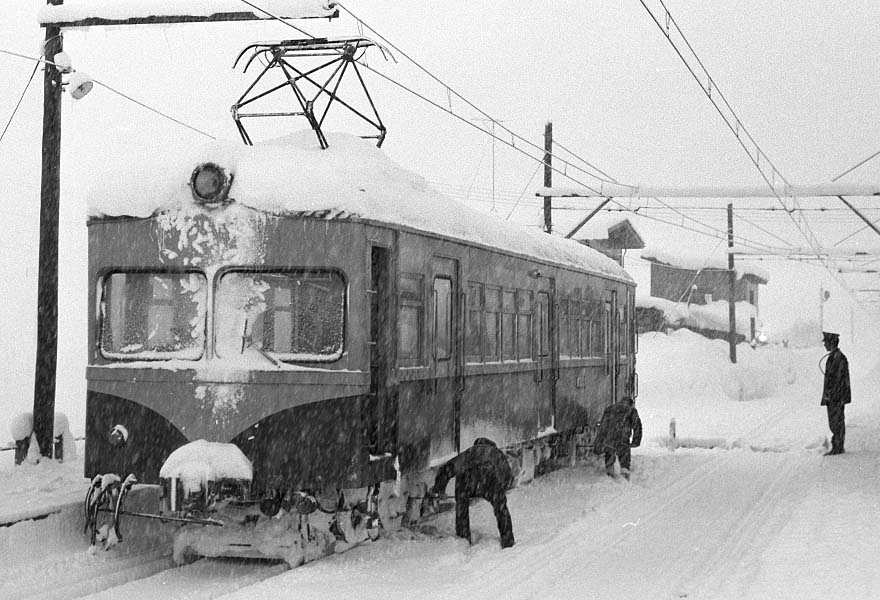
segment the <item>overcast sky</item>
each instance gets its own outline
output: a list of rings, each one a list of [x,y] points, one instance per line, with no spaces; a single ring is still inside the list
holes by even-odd
[[[346,6],[439,78],[511,130],[541,145],[545,121],[552,120],[556,140],[624,183],[648,185],[759,185],[760,175],[638,0],[479,3],[439,1],[412,3],[347,0]],[[671,0],[666,4],[711,75],[760,145],[789,183],[824,183],[880,149],[880,51],[877,39],[880,3],[870,0],[830,3],[813,0],[700,2]],[[215,137],[238,138],[228,109],[253,78],[231,68],[238,51],[253,41],[301,37],[289,27],[274,22],[94,29],[66,32],[64,43],[74,65],[104,83]],[[63,120],[60,388],[82,403],[85,350],[85,193],[91,179],[114,176],[113,164],[137,160],[168,145],[201,144],[206,138],[99,87],[79,103],[64,97]],[[491,138],[369,74],[366,78],[389,135],[383,147],[399,163],[420,173],[442,190],[506,215],[525,189],[513,218],[536,225],[540,216],[533,193],[542,181],[534,163],[496,141],[494,153]],[[0,183],[5,193],[6,234],[0,241],[8,310],[3,311],[0,373],[3,401],[29,403],[33,369],[39,197],[42,72],[38,73],[0,146]],[[762,292],[760,311],[764,320],[780,327],[799,319],[817,319],[819,286],[831,287],[835,299],[844,297],[831,275],[819,268],[767,262],[772,281]],[[43,33],[35,20],[40,2],[18,2],[1,10],[0,49],[37,56]],[[372,51],[367,55],[370,65],[471,120],[482,116],[454,97],[396,53],[397,64]],[[723,251],[720,240],[632,216],[648,247],[682,248],[706,255]],[[0,124],[5,126],[34,66],[27,61],[1,54]],[[739,234],[779,246],[768,231],[796,245],[807,245],[800,233],[783,217],[749,213],[764,230],[737,223]],[[816,235],[830,245],[861,228],[855,215],[830,211],[811,216]],[[356,23],[344,11],[337,21],[300,21],[296,24],[319,36],[356,35]],[[717,208],[690,214],[723,230],[725,201],[689,202]],[[848,183],[880,181],[880,157],[840,180]],[[854,248],[880,248],[876,234],[865,230],[842,244]],[[553,216],[562,231],[586,213],[567,210]],[[629,265],[643,285],[646,266],[631,254]],[[848,281],[852,287],[877,286],[874,277]],[[812,207],[839,205],[827,200],[801,202]],[[877,200],[853,200],[864,209],[877,205]]]

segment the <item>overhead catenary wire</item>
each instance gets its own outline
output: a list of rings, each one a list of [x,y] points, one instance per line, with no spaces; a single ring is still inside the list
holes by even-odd
[[[28,80],[12,112],[0,136],[0,143],[3,140],[22,102],[39,67],[40,62],[36,62]]]
[[[358,23],[360,27],[365,27],[382,39],[389,46],[446,89],[493,123],[497,124],[514,138],[519,139],[538,150],[545,151],[541,147],[511,130],[479,108],[433,74],[384,36],[340,3],[336,4],[351,15]],[[544,158],[535,157],[491,131],[475,125],[469,120],[442,106],[437,102],[433,100],[377,70],[365,64],[360,63],[367,69],[388,82],[404,90],[430,105],[450,115],[473,128],[505,144],[539,163],[544,165]],[[556,167],[551,167],[551,169],[578,184],[595,192],[599,192]],[[770,245],[754,242],[755,246],[748,240],[741,239],[741,245],[754,248],[764,247],[774,248]],[[290,26],[290,24],[269,12],[245,0],[241,1]],[[724,235],[726,240],[727,232],[695,220],[700,225]],[[562,148],[592,168],[596,168],[566,148]],[[675,225],[674,223],[651,217],[644,217],[666,224]],[[312,38],[316,37],[299,28],[292,27],[298,31]],[[596,178],[596,176],[579,168],[578,170]],[[566,164],[571,165],[570,161],[559,158]],[[625,208],[625,206],[612,198],[615,203]],[[697,233],[706,234],[696,229],[690,229]],[[611,183],[619,183],[612,178]]]
[[[337,2],[337,6],[344,10],[363,26],[375,34],[389,46],[446,89],[507,133],[511,135],[511,142],[489,130],[489,129],[477,126],[472,121],[443,106],[438,102],[370,66],[358,61],[363,67],[389,83],[403,90],[428,104],[474,129],[497,140],[534,161],[545,164],[545,153],[544,149],[508,128],[479,108],[441,80],[376,30],[353,13],[345,6]],[[598,194],[602,195],[600,191],[578,179],[554,164],[550,169],[577,184]],[[301,29],[291,25],[286,21],[266,10],[246,0],[241,0],[283,24],[290,26],[297,31],[314,39],[316,37]],[[535,157],[514,143],[515,138],[542,152],[540,157]],[[758,249],[762,247],[773,249],[772,245],[745,240],[738,236],[742,245]],[[728,232],[698,221],[701,226],[715,231],[726,239]],[[669,225],[677,226],[677,224],[643,214],[644,218]],[[561,157],[557,157],[566,165],[571,165],[581,172],[585,171]],[[719,235],[710,234],[694,229],[690,230],[718,239]],[[628,208],[615,198],[607,198],[612,202],[624,208]],[[627,187],[633,187],[626,184],[618,184]],[[583,162],[587,162],[578,157]]]
[[[832,179],[831,181],[835,182],[851,172],[855,170],[880,155],[880,151],[877,152],[859,162],[842,173]]]
[[[665,13],[666,28],[661,22],[644,0],[640,2],[667,40],[733,134],[780,204],[787,209],[787,205],[777,192],[775,184],[776,175],[785,185],[790,185],[759,145],[738,116],[703,63],[674,18],[663,0],[658,0]],[[790,218],[830,274],[855,302],[859,302],[846,283],[833,268],[826,264],[820,252],[820,245],[816,236],[803,213],[788,212]],[[706,77],[709,84],[705,86],[693,67],[673,40],[669,27],[670,22]],[[755,148],[754,157],[741,136],[741,131]],[[771,169],[769,178],[760,164],[762,156]],[[733,118],[733,123],[716,100],[719,96],[727,110]],[[794,206],[799,207],[798,198],[791,198]]]
[[[97,79],[91,77],[93,83],[102,87],[113,93],[134,103],[166,119],[211,139],[216,139],[214,136],[188,124],[128,95]],[[0,53],[34,61],[38,64],[45,64],[60,67],[56,63],[43,57],[36,57],[5,50],[0,48]]]
[[[540,152],[542,157],[546,152],[544,148],[512,130],[477,106],[418,62],[358,16],[340,2],[336,2],[337,6],[346,12],[359,23],[387,43],[389,47],[396,51],[429,77],[439,84],[447,91],[462,101],[485,118],[499,125],[499,128],[518,140]],[[602,180],[598,177],[573,164],[562,157],[550,153],[551,157],[557,159],[589,176]],[[636,187],[625,183],[614,182],[627,187]],[[588,164],[584,159],[577,157],[581,161]],[[516,148],[515,144],[511,143],[510,146]],[[448,108],[443,111],[449,113]]]

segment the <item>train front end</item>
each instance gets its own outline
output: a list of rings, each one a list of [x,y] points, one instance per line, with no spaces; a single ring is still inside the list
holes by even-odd
[[[94,481],[85,505],[94,544],[118,538],[125,496],[135,483],[162,485],[162,503],[156,515],[184,523],[175,543],[175,557],[181,561],[187,553],[281,558],[293,564],[330,551],[339,543],[353,543],[369,535],[377,516],[372,508],[379,491],[372,483],[393,478],[393,465],[372,455],[360,421],[370,388],[368,341],[356,332],[369,331],[366,295],[351,292],[367,289],[363,226],[354,219],[328,219],[322,214],[277,215],[237,203],[230,193],[234,173],[213,163],[202,163],[178,189],[192,197],[143,215],[99,215],[89,221],[89,355],[86,427],[85,475]]]

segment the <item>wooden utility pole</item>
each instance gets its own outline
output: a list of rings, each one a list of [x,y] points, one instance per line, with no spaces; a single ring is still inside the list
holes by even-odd
[[[552,122],[545,123],[544,142],[545,152],[544,159],[544,187],[548,189],[552,187]],[[546,195],[543,199],[544,231],[549,234],[552,233],[552,218],[551,211],[552,197]]]
[[[60,186],[61,101],[62,87],[61,73],[55,65],[44,63],[44,83],[41,194],[37,305],[37,337],[33,411],[33,423],[34,433],[42,455],[49,457],[53,455],[54,418],[56,379],[58,323],[58,253]],[[62,51],[61,28],[56,26],[46,26],[44,57],[52,62],[56,54]],[[49,5],[61,5],[63,0],[48,0]]]
[[[734,255],[732,251],[734,245],[733,234],[733,205],[731,202],[727,207],[728,237],[728,259],[729,281],[729,347],[730,359],[732,363],[737,363],[736,350],[736,275],[734,259]]]

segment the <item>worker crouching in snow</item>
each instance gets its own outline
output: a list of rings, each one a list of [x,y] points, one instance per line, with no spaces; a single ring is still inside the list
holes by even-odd
[[[510,514],[507,506],[506,491],[513,481],[513,475],[505,454],[488,438],[478,438],[472,447],[462,452],[439,469],[433,489],[435,495],[442,496],[450,479],[455,478],[456,515],[455,519],[456,535],[471,541],[469,517],[469,503],[471,498],[483,498],[492,504],[500,535],[501,548],[509,548],[515,544]]]
[[[634,406],[634,400],[628,396],[623,398],[618,402],[607,407],[602,416],[592,450],[597,454],[604,454],[606,473],[610,476],[614,476],[614,466],[615,458],[619,459],[621,474],[629,480],[631,461],[631,448],[640,446],[642,434],[642,425],[638,412]]]

